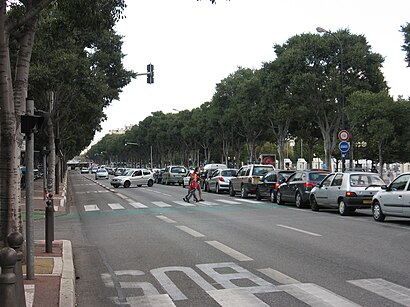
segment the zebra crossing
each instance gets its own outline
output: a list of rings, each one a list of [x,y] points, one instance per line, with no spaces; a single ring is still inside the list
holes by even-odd
[[[83,205],[84,211],[89,212],[103,211],[112,210],[131,210],[135,209],[160,208],[166,208],[189,207],[206,207],[227,206],[249,204],[265,204],[262,202],[253,200],[245,199],[241,199],[229,200],[221,198],[222,199],[215,199],[211,201],[191,202],[186,202],[181,200],[157,201],[148,201],[144,203],[135,201],[126,197],[123,197],[123,199],[129,202],[127,204],[115,203],[93,204],[89,204]]]

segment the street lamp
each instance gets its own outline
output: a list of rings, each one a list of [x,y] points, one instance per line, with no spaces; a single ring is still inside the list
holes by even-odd
[[[344,106],[344,81],[343,54],[343,47],[342,43],[339,38],[339,37],[329,30],[327,30],[321,27],[317,27],[316,30],[319,33],[325,33],[331,35],[338,41],[340,48],[340,73],[341,95],[340,99],[341,119],[341,123],[342,129],[345,129]],[[342,172],[346,171],[345,170],[345,156],[346,155],[342,154]]]

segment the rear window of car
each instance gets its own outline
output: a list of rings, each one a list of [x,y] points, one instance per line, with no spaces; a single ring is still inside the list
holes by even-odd
[[[235,175],[236,171],[237,170],[224,170],[222,171],[221,172],[221,176],[231,177]]]
[[[329,173],[325,173],[317,172],[318,173],[312,172],[314,173],[309,173],[309,181],[317,182],[321,182],[328,174]]]
[[[256,166],[253,169],[253,171],[252,175],[260,176],[264,175],[273,170],[273,168],[272,167],[262,166]]]
[[[172,168],[171,172],[174,173],[184,173],[186,172],[185,168],[181,167],[176,167]]]
[[[366,187],[370,185],[376,185],[381,186],[385,184],[383,180],[377,175],[373,174],[352,174],[350,177],[350,185],[353,187]]]

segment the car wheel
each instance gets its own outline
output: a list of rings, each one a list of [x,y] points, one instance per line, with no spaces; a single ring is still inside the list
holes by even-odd
[[[270,201],[273,203],[277,202],[276,201],[275,193],[276,192],[272,191],[270,193]]]
[[[152,187],[153,185],[153,180],[149,180],[147,184],[149,186],[147,187]]]
[[[282,199],[281,193],[278,189],[276,196],[277,200],[277,204],[279,205],[283,205],[284,203]]]
[[[310,206],[312,211],[319,211],[319,207],[317,203],[316,199],[313,195],[310,199]]]
[[[230,184],[229,189],[229,195],[231,196],[235,196],[235,191],[232,184]]]
[[[215,191],[215,193],[220,194],[221,192],[219,186],[219,184],[216,184]]]
[[[349,211],[349,210],[343,199],[342,198],[339,202],[338,211],[339,209],[339,214],[343,216],[344,216],[348,215]]]
[[[130,186],[130,181],[125,181],[124,184],[124,188],[129,188]]]
[[[260,194],[259,188],[256,192],[256,198],[257,200],[261,200],[262,198]]]
[[[301,195],[299,192],[296,192],[295,199],[295,203],[297,208],[303,208],[304,205],[303,202]]]
[[[246,190],[244,184],[241,188],[241,198],[245,198],[244,199],[248,197],[248,192]]]
[[[118,185],[113,185],[114,188],[118,188],[120,186]]]
[[[386,216],[385,215],[382,211],[380,203],[376,200],[373,205],[372,209],[373,217],[375,221],[382,222],[384,221]]]

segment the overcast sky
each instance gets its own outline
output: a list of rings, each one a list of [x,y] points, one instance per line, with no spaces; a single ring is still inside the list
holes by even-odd
[[[146,73],[146,65],[150,63],[154,65],[154,84],[147,84],[145,76],[139,76],[123,89],[119,101],[114,101],[105,111],[108,118],[102,125],[103,131],[96,134],[94,142],[100,139],[111,130],[137,124],[153,112],[160,111],[166,113],[198,107],[206,101],[210,101],[215,91],[216,84],[240,67],[259,69],[262,63],[274,60],[273,44],[284,44],[292,36],[304,33],[316,33],[315,29],[319,26],[331,31],[348,28],[352,34],[363,34],[374,51],[381,54],[385,59],[383,71],[392,95],[396,98],[400,94],[406,98],[410,96],[410,68],[406,68],[405,53],[400,49],[404,42],[403,34],[399,27],[410,21],[410,0],[381,1],[367,0],[350,0],[340,1],[318,0],[289,0],[285,1],[263,0],[218,0],[213,6],[209,0],[127,0],[126,18],[117,24],[117,32],[124,37],[123,53],[127,55],[124,60],[125,67],[139,73]]]

